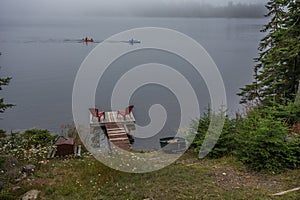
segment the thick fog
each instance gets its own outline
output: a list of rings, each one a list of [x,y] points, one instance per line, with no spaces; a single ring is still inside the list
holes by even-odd
[[[54,16],[90,15],[101,16],[145,16],[176,16],[176,12],[181,17],[203,17],[200,10],[209,10],[210,15],[214,12],[220,15],[222,8],[226,8],[230,5],[236,6],[235,10],[229,10],[226,12],[234,12],[240,8],[242,2],[243,6],[251,4],[259,4],[263,9],[263,5],[267,0],[204,0],[135,0],[0,0],[0,18],[5,19],[11,17],[20,17],[35,16],[33,17]],[[249,10],[246,12],[257,12],[256,7],[242,8]],[[216,7],[219,9],[211,9]],[[235,17],[234,13],[232,17]],[[222,17],[222,15],[218,17]]]

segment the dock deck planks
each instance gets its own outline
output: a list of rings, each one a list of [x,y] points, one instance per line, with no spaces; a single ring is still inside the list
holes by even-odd
[[[135,123],[135,119],[132,112],[128,115],[126,115],[125,120],[122,115],[118,115],[116,111],[113,111],[109,112],[105,112],[105,118],[102,117],[98,123],[98,118],[93,116],[94,115],[90,114],[90,126],[93,127],[105,127],[107,136],[111,144],[112,144],[122,149],[127,151],[131,149],[131,145],[127,133],[128,135],[130,131],[127,125],[134,125]]]
[[[117,111],[113,111],[109,112],[105,112],[105,120],[102,116],[99,123],[98,120],[98,118],[93,116],[94,115],[90,114],[90,125],[93,126],[104,126],[108,123],[112,123],[127,124],[133,124],[135,123],[135,119],[133,114],[132,112],[128,115],[126,115],[125,120],[124,120],[123,116],[117,114]]]

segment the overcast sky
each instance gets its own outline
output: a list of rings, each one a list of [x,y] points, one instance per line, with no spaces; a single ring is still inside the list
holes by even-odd
[[[90,11],[94,12],[98,10],[101,12],[109,12],[111,11],[115,13],[130,13],[133,9],[137,9],[140,7],[153,6],[153,9],[160,4],[182,4],[183,7],[187,3],[194,2],[217,5],[226,5],[230,1],[244,3],[262,3],[268,0],[0,0],[0,17],[21,16],[45,16],[68,15],[81,14],[86,13]]]

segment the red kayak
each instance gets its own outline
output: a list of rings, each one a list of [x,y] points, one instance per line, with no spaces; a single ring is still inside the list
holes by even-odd
[[[83,42],[94,42],[94,40],[92,39],[82,39]]]

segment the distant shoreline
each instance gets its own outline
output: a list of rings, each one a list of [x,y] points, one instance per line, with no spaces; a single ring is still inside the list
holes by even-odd
[[[153,8],[141,8],[133,12],[133,15],[137,17],[182,17],[191,18],[189,17],[198,18],[264,18],[267,10],[263,4],[238,4],[230,3],[225,6],[213,6],[208,4],[206,5],[192,4],[188,4],[183,7],[179,5],[166,6],[162,6]]]

